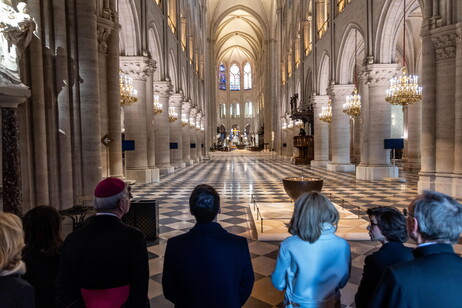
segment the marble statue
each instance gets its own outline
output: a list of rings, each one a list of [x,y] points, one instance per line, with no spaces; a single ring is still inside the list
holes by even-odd
[[[7,0],[1,0],[0,3],[0,84],[21,84],[20,75],[20,69],[19,65],[22,54],[32,39],[32,35],[36,28],[35,20],[27,13],[29,13],[27,4],[23,2],[18,3],[16,11],[12,6],[11,1]]]

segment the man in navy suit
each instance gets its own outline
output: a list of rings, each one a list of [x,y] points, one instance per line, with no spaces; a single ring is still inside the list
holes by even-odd
[[[408,234],[419,245],[413,252],[415,259],[391,267],[386,270],[368,307],[391,307],[395,308],[406,307],[412,308],[439,307],[462,307],[462,258],[455,254],[452,245],[457,242],[462,231],[462,205],[449,196],[444,194],[426,190],[409,205],[407,223]]]
[[[214,188],[208,185],[203,184],[197,186],[192,193],[189,200],[191,214],[195,216],[197,224],[188,232],[168,240],[165,256],[162,282],[164,295],[169,300],[174,303],[176,308],[208,308],[234,308],[241,307],[250,296],[254,281],[254,275],[247,241],[245,238],[228,233],[215,221],[220,209],[220,197]]]

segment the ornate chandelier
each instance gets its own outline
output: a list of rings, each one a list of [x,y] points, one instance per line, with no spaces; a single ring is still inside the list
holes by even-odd
[[[329,124],[331,123],[332,117],[332,108],[331,104],[332,104],[330,97],[327,104],[327,106],[322,106],[322,109],[320,115],[319,113],[319,118],[320,120]]]
[[[154,95],[153,104],[153,111],[154,115],[158,115],[158,114],[162,113],[162,105],[159,100],[159,96],[158,95]]]
[[[343,106],[343,112],[347,114],[351,117],[353,118],[360,115],[361,111],[361,97],[358,93],[356,86],[350,96],[349,94],[346,98],[346,102]]]
[[[137,91],[133,86],[133,82],[132,78],[128,75],[123,73],[120,69],[119,71],[119,75],[120,97],[120,104],[124,107],[129,106],[136,102],[137,102]]]
[[[393,105],[399,105],[403,106],[414,104],[422,99],[422,87],[418,83],[418,76],[414,75],[406,75],[406,69],[405,65],[402,69],[402,75],[399,77],[395,77],[390,80],[390,87],[387,91],[386,89],[387,97],[384,99],[388,102]]]
[[[402,75],[399,77],[395,77],[390,80],[390,88],[386,91],[387,97],[384,99],[388,102],[393,105],[401,105],[403,108],[408,105],[414,104],[422,99],[422,87],[418,83],[418,76],[414,75],[406,75],[407,71],[406,66],[406,36],[405,17],[406,1],[404,0],[403,19],[403,60]]]
[[[287,128],[287,123],[285,118],[283,118],[281,119],[282,123],[282,130],[286,130]]]
[[[171,122],[175,122],[178,118],[178,114],[175,110],[175,107],[169,107],[168,118],[170,123]]]
[[[350,116],[352,118],[359,116],[361,112],[361,97],[358,93],[357,86],[357,75],[356,71],[357,59],[357,30],[355,30],[355,42],[354,65],[354,81],[355,87],[351,95],[346,96],[346,101],[343,105],[343,112]]]
[[[295,127],[300,128],[302,128],[304,125],[302,120],[298,119],[294,121],[294,123]]]
[[[187,114],[183,112],[181,118],[181,124],[183,127],[188,125],[189,123],[188,116]]]

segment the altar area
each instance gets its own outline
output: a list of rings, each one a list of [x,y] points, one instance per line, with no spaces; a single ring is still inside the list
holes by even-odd
[[[294,204],[289,202],[280,203],[260,202],[253,200],[249,203],[249,206],[256,229],[257,233],[257,239],[260,241],[281,241],[290,236],[287,226],[293,213]],[[335,206],[340,214],[340,218],[336,235],[347,240],[370,240],[366,227],[370,223],[356,214],[334,203]]]

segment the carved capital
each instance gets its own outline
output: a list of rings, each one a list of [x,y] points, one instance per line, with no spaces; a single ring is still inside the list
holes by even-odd
[[[154,82],[154,90],[156,94],[163,96],[170,96],[173,86],[172,85],[169,81],[157,81],[159,82]]]
[[[365,81],[366,84],[371,85],[388,85],[391,78],[395,77],[399,74],[400,70],[400,64],[370,64],[366,66],[366,70],[360,74],[360,78]]]
[[[456,57],[456,46],[458,41],[461,37],[460,33],[457,32],[447,33],[448,32],[440,34],[433,34],[431,38],[435,48],[435,53],[436,61],[452,59]]]
[[[190,117],[195,117],[197,113],[197,109],[196,107],[192,107],[191,109],[190,107]]]
[[[156,62],[148,57],[120,57],[120,67],[123,73],[130,75],[133,79],[146,81],[149,75],[155,71],[156,67]]]
[[[171,95],[169,99],[169,106],[172,107],[180,107],[183,100],[183,95],[179,93],[175,93]]]
[[[189,101],[184,101],[182,104],[182,111],[186,113],[190,113],[189,112],[191,106],[191,102]]]
[[[99,17],[98,16],[97,29],[97,33],[98,51],[101,53],[107,53],[107,41],[111,33],[114,28],[114,24],[112,21]]]
[[[333,98],[333,100],[343,100],[346,96],[351,94],[354,89],[354,85],[353,85],[347,84],[349,85],[330,85],[327,89],[327,94]]]
[[[311,101],[314,107],[314,108],[319,109],[329,101],[329,96],[325,95],[316,95],[312,97]]]

